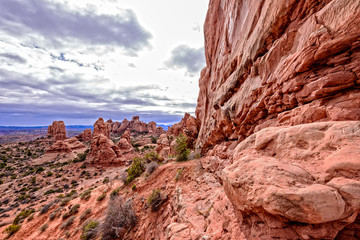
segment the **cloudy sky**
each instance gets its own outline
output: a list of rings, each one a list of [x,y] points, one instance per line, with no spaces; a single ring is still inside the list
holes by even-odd
[[[198,92],[198,81],[201,69],[205,66],[204,53],[203,25],[209,0],[31,0],[0,0],[0,125],[48,125],[54,120],[64,120],[66,124],[93,124],[98,117],[115,120],[130,119],[134,115],[139,115],[141,120],[148,122],[153,120],[160,124],[171,124],[179,121],[186,112],[194,114]]]

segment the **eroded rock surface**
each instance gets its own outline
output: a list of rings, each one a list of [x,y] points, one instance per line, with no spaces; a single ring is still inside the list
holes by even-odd
[[[85,129],[84,132],[77,136],[76,137],[78,140],[86,142],[91,141],[92,137],[92,134],[91,129]]]
[[[292,125],[322,121],[360,120],[360,29],[360,2],[356,0],[343,1],[339,0],[304,0],[300,1],[294,0],[237,1],[211,0],[205,24],[205,50],[207,66],[202,72],[200,82],[200,90],[196,112],[197,118],[202,122],[197,145],[204,153],[208,148],[224,141],[240,141],[263,128],[270,126]]]
[[[60,140],[64,140],[67,138],[66,135],[66,130],[65,125],[63,121],[55,121],[51,124],[53,125],[49,125],[47,133],[48,136],[52,138],[56,141]]]
[[[85,148],[86,146],[82,143],[75,137],[70,138],[65,140],[60,140],[53,144],[47,151],[47,153],[69,153],[75,150],[77,150]]]
[[[233,204],[239,217],[242,221],[241,227],[243,231],[250,239],[272,237],[277,237],[290,239],[335,238],[342,229],[356,220],[360,207],[360,180],[359,176],[360,164],[360,121],[347,121],[345,122],[329,122],[305,124],[291,127],[270,127],[262,130],[250,136],[235,148],[232,163],[223,170],[223,180],[225,192]]]

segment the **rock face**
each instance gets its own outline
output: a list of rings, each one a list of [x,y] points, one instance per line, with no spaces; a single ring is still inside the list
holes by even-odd
[[[169,128],[166,134],[161,134],[159,138],[158,138],[156,150],[161,156],[166,157],[170,154],[175,154],[175,149],[174,149],[176,137],[182,134],[187,137],[188,145],[192,149],[199,132],[200,126],[200,122],[196,118],[192,116],[188,113],[185,113],[184,117],[180,122],[175,124]]]
[[[249,1],[245,0],[210,0],[205,26],[205,50],[207,66],[202,70],[196,115],[201,123],[195,148],[208,156],[209,169],[223,184],[225,192],[233,205],[243,233],[247,239],[360,239],[359,221],[360,149],[359,131],[360,127],[360,21],[360,1],[322,0],[278,0]]]
[[[95,123],[94,126],[93,136],[98,136],[96,135],[102,134],[107,137],[109,138],[110,137],[110,133],[111,125],[109,122],[104,122],[103,118],[99,118]]]
[[[92,137],[92,134],[91,129],[85,129],[84,132],[77,136],[76,137],[78,140],[86,142],[89,141],[91,141]]]
[[[224,141],[241,141],[251,134],[269,126],[292,125],[322,121],[360,120],[360,37],[360,2],[356,0],[345,1],[335,0],[282,0],[278,1],[270,0],[259,1],[237,0],[211,0],[205,24],[205,50],[207,66],[202,71],[200,81],[200,90],[196,112],[197,118],[202,122],[197,147],[205,152],[208,148]]]
[[[66,130],[65,125],[63,121],[54,121],[51,126],[50,124],[47,131],[47,135],[52,138],[56,141],[60,140],[64,140],[67,138],[66,135]]]
[[[198,135],[200,127],[200,123],[196,118],[187,113],[186,112],[183,118],[179,123],[175,124],[169,128],[167,134],[176,137],[181,133],[186,136],[189,142],[189,145],[193,145],[194,142]]]
[[[267,237],[274,237],[292,239],[308,239],[312,238],[321,239],[328,238],[333,239],[347,225],[355,221],[360,208],[360,181],[359,177],[360,167],[360,121],[352,122],[328,122],[307,124],[289,127],[270,127],[253,134],[235,148],[232,164],[225,168],[223,172],[223,179],[225,192],[234,206],[240,219],[242,219],[241,227],[246,236],[251,239],[263,239]]]
[[[113,141],[106,136],[102,134],[98,134],[93,136],[93,138],[91,142],[90,155],[89,154],[90,163],[95,164],[102,164],[104,165],[116,163],[120,163],[122,162],[121,157],[121,152],[118,146],[115,145]]]

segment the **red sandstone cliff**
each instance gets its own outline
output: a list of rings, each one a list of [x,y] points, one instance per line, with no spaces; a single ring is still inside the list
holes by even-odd
[[[196,114],[201,123],[196,145],[197,149],[208,156],[203,162],[205,167],[221,179],[225,192],[234,207],[240,228],[246,239],[355,239],[360,237],[359,221],[360,197],[359,193],[360,179],[360,140],[359,136],[360,102],[360,1],[322,0],[280,1],[268,0],[257,1],[243,0],[211,0],[205,24],[205,50],[207,66],[201,72],[200,89]]]
[[[341,1],[337,0],[286,0],[275,1],[271,0],[255,1],[245,0],[239,1],[211,0],[205,24],[205,50],[207,66],[202,71],[200,82],[200,91],[196,113],[197,117],[201,122],[200,136],[197,143],[198,148],[204,149],[225,141],[241,141],[251,134],[269,126],[294,125],[319,121],[360,120],[360,51],[360,9],[358,0]]]

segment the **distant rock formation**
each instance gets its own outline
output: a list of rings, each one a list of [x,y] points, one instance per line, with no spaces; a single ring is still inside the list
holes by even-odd
[[[188,145],[191,148],[193,148],[199,132],[200,126],[200,121],[199,121],[188,113],[185,114],[181,121],[175,124],[169,128],[166,134],[161,134],[157,142],[156,150],[162,157],[166,157],[170,154],[175,154],[175,149],[174,149],[176,137],[182,134],[187,137]]]
[[[94,137],[100,134],[102,134],[107,137],[109,138],[110,136],[111,124],[108,122],[104,122],[103,118],[99,118],[95,123],[94,126],[93,135]]]
[[[91,141],[92,137],[92,134],[91,129],[85,129],[84,132],[77,136],[76,137],[78,140],[86,142]]]
[[[51,124],[53,125],[49,125],[47,132],[48,137],[50,137],[54,139],[56,141],[60,140],[64,140],[67,138],[66,135],[66,130],[65,125],[63,121],[55,121]]]
[[[131,133],[135,136],[139,135],[140,134],[147,134],[152,135],[156,137],[159,137],[162,133],[166,133],[165,132],[162,127],[159,126],[157,127],[155,122],[149,122],[148,124],[144,122],[140,121],[140,120],[139,116],[134,116],[130,122],[126,119],[124,119],[121,123],[117,122],[112,122],[111,120],[111,132],[115,134],[122,134],[127,130],[125,129],[129,129]]]

